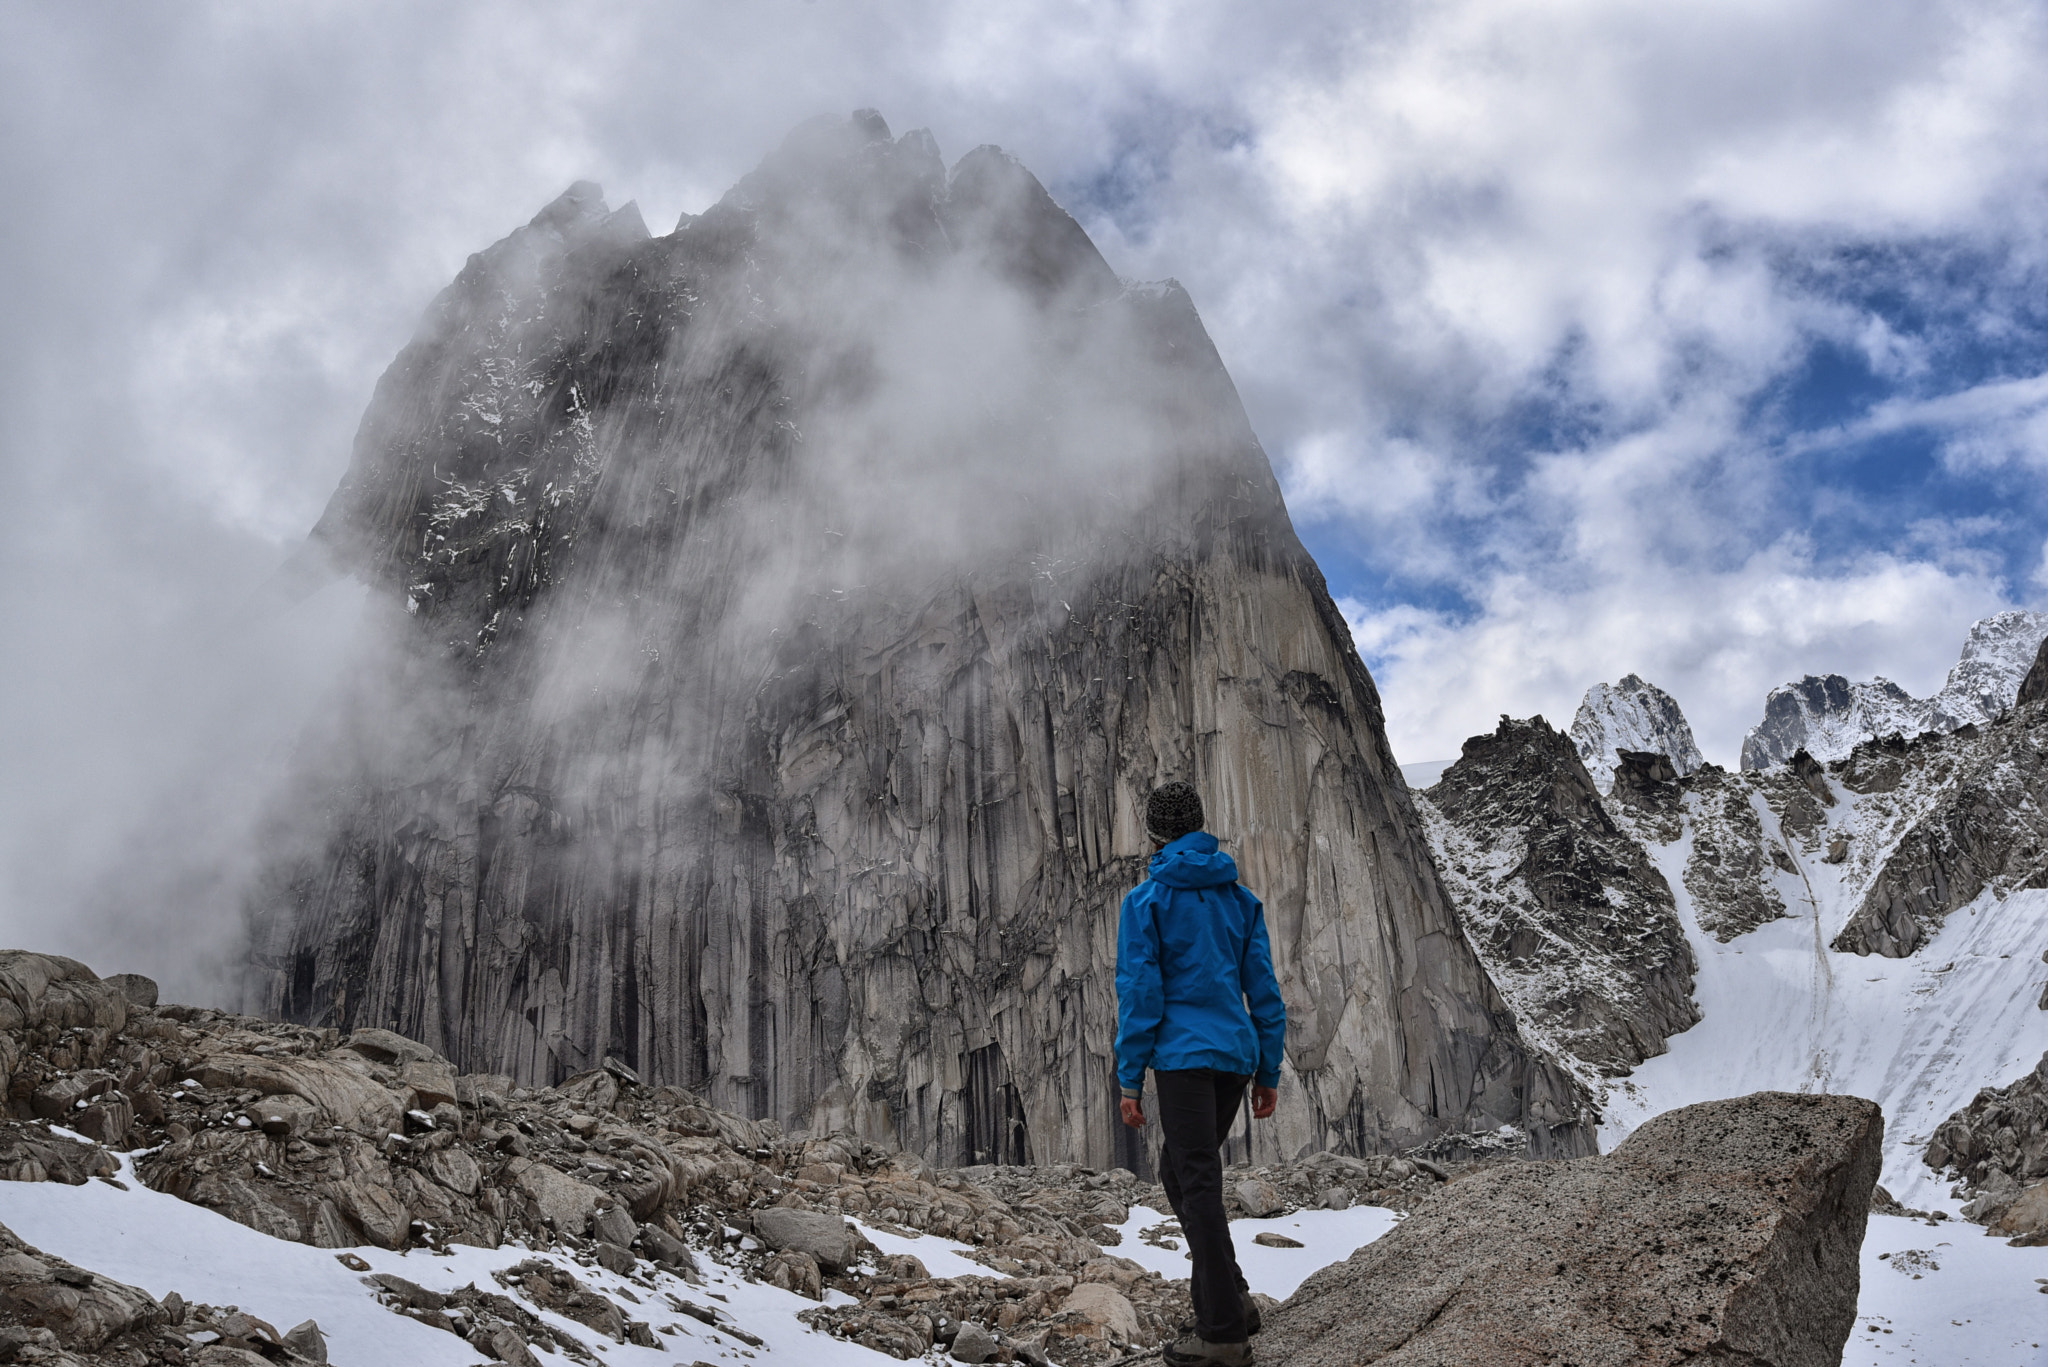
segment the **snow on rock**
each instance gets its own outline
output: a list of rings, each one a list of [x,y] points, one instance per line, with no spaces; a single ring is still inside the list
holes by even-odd
[[[1872,811],[1889,811],[1887,834],[1895,834],[1872,871],[1859,905],[1838,936],[1834,947],[1860,954],[1903,955],[1912,953],[1951,913],[1987,888],[2001,892],[2048,882],[2048,704],[2032,703],[2016,708],[1988,727],[1966,726],[1946,737],[1925,737],[1913,742],[1891,739],[1860,745],[1840,771],[1843,786],[1869,797]]]
[[[1495,733],[1466,741],[1461,759],[1416,800],[1447,888],[1458,908],[1470,941],[1531,1037],[1580,1068],[1612,1074],[1663,1050],[1665,1038],[1689,1027],[1699,1018],[1690,1001],[1693,965],[1665,878],[1649,861],[1640,843],[1612,820],[1570,740],[1539,717],[1525,721],[1503,718]]]
[[[1942,688],[1931,701],[1949,729],[1963,724],[1988,722],[2013,705],[2020,686],[2048,634],[2048,613],[2013,609],[1988,616],[1972,625],[1958,662],[1950,670]]]
[[[2039,1293],[2048,1276],[2048,1248],[2013,1249],[1970,1228],[1929,1229],[1923,1221],[1872,1213],[1863,1245],[1857,1322],[1841,1359],[1842,1367],[2037,1367],[2048,1364],[2048,1297]]]
[[[1763,769],[1785,761],[1801,750],[1822,761],[1846,758],[1857,743],[1879,736],[1916,736],[1937,726],[1933,702],[1915,699],[1897,684],[1885,678],[1853,682],[1839,674],[1807,677],[1775,688],[1767,695],[1763,720],[1744,737],[1740,766],[1746,770]]]
[[[1619,752],[1625,750],[1664,754],[1681,778],[1699,768],[1705,762],[1681,709],[1670,695],[1631,672],[1617,684],[1598,683],[1586,692],[1569,731],[1597,787],[1604,794],[1611,783]]]
[[[125,1158],[120,1187],[94,1181],[77,1188],[51,1183],[0,1182],[0,1219],[25,1241],[96,1273],[146,1289],[160,1300],[174,1290],[188,1302],[236,1306],[279,1327],[316,1320],[334,1367],[473,1367],[481,1354],[462,1337],[381,1303],[368,1278],[382,1272],[444,1295],[469,1285],[518,1299],[544,1323],[583,1344],[596,1339],[589,1326],[548,1310],[499,1278],[536,1253],[520,1243],[488,1249],[456,1245],[445,1250],[322,1249],[270,1237],[210,1211],[143,1186]],[[743,1276],[733,1269],[707,1260],[699,1286],[647,1265],[628,1277],[557,1251],[547,1256],[586,1285],[651,1322],[656,1345],[599,1340],[611,1367],[668,1367],[678,1360],[784,1362],[793,1367],[862,1367],[894,1361],[882,1353],[814,1331],[796,1317],[818,1303]],[[574,1359],[535,1344],[530,1351],[544,1364],[570,1364]],[[710,1325],[677,1304],[693,1305],[719,1322]],[[366,1265],[367,1272],[346,1265],[344,1257]]]
[[[1775,688],[1767,695],[1763,720],[1746,735],[1741,754],[1742,769],[1762,769],[1787,761],[1801,749],[1822,762],[1846,759],[1859,742],[1895,735],[1909,739],[1928,731],[1946,732],[1991,721],[2013,705],[2044,638],[2048,638],[2048,613],[2011,609],[1973,623],[1959,659],[1934,697],[1916,700],[1895,682],[1882,678],[1853,682],[1838,674],[1814,675]]]

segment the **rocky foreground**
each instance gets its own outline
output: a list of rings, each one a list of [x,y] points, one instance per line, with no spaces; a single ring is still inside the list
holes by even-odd
[[[680,1088],[644,1086],[617,1064],[541,1089],[456,1070],[420,1045],[384,1030],[335,1032],[156,1002],[148,979],[101,979],[70,959],[0,952],[0,1062],[11,1119],[0,1123],[0,1175],[15,1181],[120,1182],[127,1176],[281,1239],[333,1249],[343,1264],[370,1272],[353,1250],[525,1245],[536,1255],[493,1274],[495,1285],[433,1291],[385,1272],[363,1278],[388,1309],[462,1338],[481,1358],[527,1365],[538,1348],[593,1364],[609,1343],[664,1347],[659,1322],[687,1314],[739,1343],[758,1342],[719,1305],[656,1291],[655,1268],[695,1283],[704,1259],[822,1303],[805,1322],[900,1359],[941,1352],[957,1362],[1093,1364],[1149,1359],[1188,1311],[1185,1287],[1112,1252],[1134,1203],[1165,1209],[1160,1192],[1129,1173],[1065,1166],[944,1169],[846,1136],[800,1137],[710,1108]],[[1315,1275],[1285,1305],[1267,1301],[1261,1360],[1288,1363],[1549,1361],[1569,1350],[1589,1361],[1681,1361],[1701,1352],[1782,1365],[1837,1361],[1857,1301],[1856,1253],[1872,1195],[1882,1121],[1868,1101],[1765,1094],[1673,1112],[1647,1125],[1611,1157],[1552,1163],[1319,1155],[1279,1167],[1233,1170],[1227,1200],[1234,1216],[1369,1202],[1416,1212],[1394,1233]],[[313,1320],[284,1329],[239,1310],[127,1286],[39,1252],[0,1229],[0,1362],[205,1365],[325,1362],[325,1339]],[[862,1230],[956,1239],[989,1274],[934,1277],[916,1257],[879,1250]]]
[[[492,1287],[448,1297],[387,1277],[371,1280],[393,1310],[461,1336],[484,1358],[523,1364],[537,1345],[589,1363],[603,1340],[656,1346],[649,1306],[622,1304],[575,1277],[565,1262],[630,1274],[651,1264],[691,1277],[704,1257],[821,1302],[829,1288],[855,1300],[812,1313],[817,1327],[903,1359],[949,1344],[960,1361],[1096,1364],[1159,1344],[1188,1312],[1186,1288],[1109,1251],[1135,1203],[1166,1209],[1161,1191],[1128,1173],[1075,1167],[935,1169],[916,1156],[837,1135],[805,1138],[710,1108],[681,1088],[643,1086],[620,1064],[585,1072],[555,1088],[518,1088],[501,1076],[463,1074],[422,1046],[385,1030],[337,1032],[158,1002],[147,978],[99,978],[74,960],[14,951],[0,953],[0,1077],[11,1118],[0,1123],[0,1178],[72,1183],[121,1180],[117,1151],[138,1152],[132,1171],[142,1182],[278,1238],[336,1250],[520,1243],[558,1255]],[[23,1248],[10,1235],[0,1262],[0,1361],[213,1364],[324,1361],[317,1324],[284,1331],[233,1309],[157,1298]],[[1269,1216],[1308,1206],[1419,1206],[1443,1183],[1447,1169],[1428,1159],[1318,1155],[1294,1164],[1232,1172],[1232,1213]],[[989,1276],[932,1278],[915,1257],[883,1255],[847,1219],[877,1230],[942,1236],[968,1245]],[[548,1328],[534,1312],[552,1310],[586,1327],[583,1337]],[[683,1309],[742,1336],[712,1306]]]

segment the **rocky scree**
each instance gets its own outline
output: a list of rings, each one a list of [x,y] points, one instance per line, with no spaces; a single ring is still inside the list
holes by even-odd
[[[748,1332],[716,1306],[661,1293],[642,1275],[653,1264],[692,1280],[700,1259],[737,1267],[745,1275],[821,1300],[828,1288],[858,1304],[817,1310],[820,1327],[899,1356],[918,1355],[964,1330],[991,1335],[991,1361],[1099,1362],[1159,1342],[1188,1314],[1185,1282],[1167,1281],[1110,1252],[1133,1203],[1164,1210],[1163,1193],[1128,1171],[1062,1165],[936,1169],[921,1157],[845,1135],[787,1136],[771,1123],[738,1118],[674,1087],[644,1087],[623,1064],[586,1071],[555,1088],[515,1087],[506,1077],[462,1073],[417,1042],[378,1028],[348,1034],[201,1008],[137,1004],[146,995],[132,979],[121,991],[81,963],[18,951],[0,953],[0,1057],[12,1116],[0,1131],[0,1178],[77,1183],[115,1178],[115,1150],[145,1150],[135,1172],[152,1186],[278,1238],[334,1249],[344,1263],[369,1270],[348,1249],[525,1241],[536,1256],[503,1274],[497,1286],[437,1294],[386,1273],[366,1280],[393,1311],[465,1338],[480,1354],[521,1363],[538,1347],[595,1363],[599,1341],[655,1343],[650,1330],[681,1314],[712,1325],[744,1344]],[[1233,1215],[1373,1203],[1411,1210],[1427,1201],[1451,1168],[1440,1144],[1437,1157],[1315,1155],[1297,1162],[1233,1168],[1227,1197]],[[846,1221],[905,1235],[936,1234],[971,1246],[989,1277],[935,1278],[914,1257],[882,1255]],[[167,1311],[122,1333],[170,1327],[200,1350],[277,1356],[289,1334],[251,1350],[226,1341],[246,1338]],[[585,1266],[638,1279],[646,1294],[635,1302],[608,1295],[577,1275]],[[549,1326],[536,1313],[550,1310],[589,1331],[588,1340]],[[90,1143],[54,1134],[54,1121],[94,1136]],[[1500,1152],[1524,1151],[1522,1136],[1497,1137]],[[193,1336],[219,1331],[211,1348]]]
[[[1934,1131],[1923,1156],[1928,1165],[1958,1178],[1955,1195],[1968,1198],[1962,1214],[2020,1246],[2048,1246],[2048,1054],[2030,1072],[2003,1088],[1983,1088],[1969,1104],[1949,1117]]]

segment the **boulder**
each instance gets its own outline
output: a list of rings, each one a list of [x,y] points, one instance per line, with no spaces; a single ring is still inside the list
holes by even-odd
[[[1253,1178],[1237,1183],[1235,1193],[1248,1215],[1254,1218],[1264,1218],[1277,1213],[1283,1209],[1284,1201],[1278,1189],[1265,1180]]]
[[[1671,1111],[1648,1122],[1607,1157],[1498,1166],[1451,1185],[1389,1235],[1314,1275],[1266,1320],[1258,1355],[1293,1366],[1503,1367],[1570,1362],[1654,1367],[1709,1359],[1784,1367],[1836,1367],[1854,1322],[1859,1284],[1858,1256],[1880,1157],[1883,1117],[1875,1103],[1851,1097],[1763,1093]]]
[[[2011,1203],[1991,1226],[1992,1232],[2031,1244],[2048,1243],[2048,1179],[2031,1185]]]
[[[514,1157],[503,1170],[538,1207],[543,1217],[560,1233],[582,1235],[602,1201],[607,1199],[600,1189],[569,1176],[547,1164]]]
[[[346,1047],[378,1062],[398,1066],[418,1062],[439,1060],[440,1056],[426,1046],[390,1030],[372,1027],[355,1029],[346,1042]]]
[[[1113,1341],[1130,1342],[1138,1336],[1139,1326],[1135,1309],[1129,1299],[1112,1287],[1099,1283],[1082,1283],[1070,1293],[1060,1307],[1062,1313],[1077,1315],[1100,1335]]]
[[[12,950],[0,952],[0,1030],[85,1028],[118,1031],[128,1022],[129,1001],[119,990],[99,979],[87,965],[59,956]]]
[[[995,1338],[985,1327],[973,1322],[968,1322],[960,1325],[950,1349],[951,1357],[956,1361],[968,1364],[981,1364],[989,1362],[998,1350]]]
[[[415,1091],[419,1108],[430,1111],[440,1105],[457,1103],[459,1094],[458,1077],[453,1066],[445,1060],[437,1058],[411,1060],[401,1070],[401,1082]]]
[[[119,1163],[97,1143],[87,1143],[53,1134],[43,1125],[20,1122],[0,1122],[0,1180],[27,1181],[54,1181],[77,1186],[96,1176],[114,1176],[119,1170]]]
[[[0,1226],[0,1313],[33,1328],[50,1330],[64,1348],[91,1351],[122,1335],[161,1323],[166,1316],[161,1306],[146,1291],[90,1273],[29,1249],[4,1226]]]
[[[755,1234],[772,1250],[794,1249],[809,1254],[828,1272],[846,1268],[855,1258],[855,1246],[851,1231],[843,1217],[826,1213],[785,1207],[774,1207],[756,1212],[754,1220]]]
[[[155,980],[142,974],[123,973],[111,975],[102,980],[108,987],[121,994],[134,1008],[154,1008],[159,1003],[159,986]]]
[[[286,1332],[282,1339],[283,1345],[308,1362],[323,1364],[328,1363],[326,1340],[316,1321],[308,1319]]]
[[[373,1078],[350,1067],[341,1052],[324,1059],[275,1058],[251,1054],[223,1053],[210,1056],[197,1071],[200,1083],[211,1091],[250,1090],[270,1096],[285,1095],[300,1097],[318,1108],[323,1121],[372,1137],[403,1130],[403,1099]],[[366,1066],[357,1058],[356,1067]]]

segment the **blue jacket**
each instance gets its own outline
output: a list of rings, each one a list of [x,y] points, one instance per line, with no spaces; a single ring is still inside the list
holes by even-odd
[[[1117,980],[1119,1020],[1116,1050],[1119,1087],[1132,1096],[1142,1088],[1145,1071],[1207,1068],[1253,1076],[1260,1086],[1277,1086],[1287,1020],[1273,965],[1260,900],[1237,884],[1237,867],[1212,835],[1196,831],[1167,845],[1150,859],[1149,878],[1126,896],[1120,910]]]

